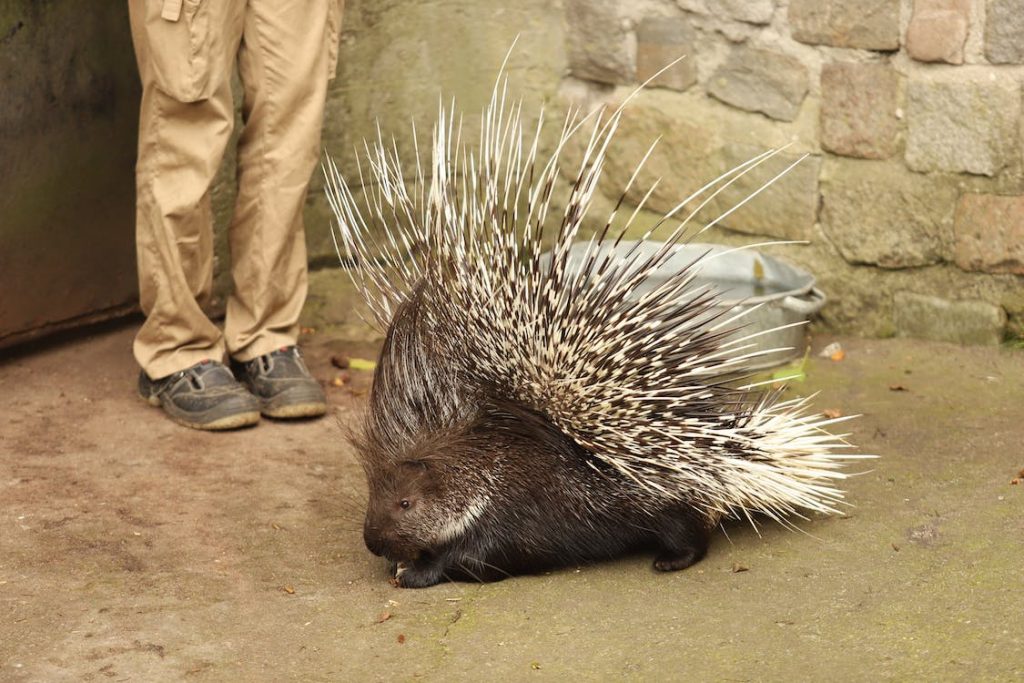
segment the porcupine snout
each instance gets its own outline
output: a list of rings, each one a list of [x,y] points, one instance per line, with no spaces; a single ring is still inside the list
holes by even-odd
[[[398,530],[392,527],[380,528],[368,517],[364,524],[364,543],[372,554],[397,562],[406,562],[418,560],[427,552],[421,543],[407,537]]]
[[[393,561],[410,561],[416,559],[422,552],[421,544],[402,531],[400,520],[390,519],[391,515],[371,514],[365,518],[363,531],[364,543],[370,552]]]
[[[388,547],[388,543],[385,537],[372,523],[369,517],[364,521],[363,537],[365,545],[371,553],[377,556],[385,556]]]

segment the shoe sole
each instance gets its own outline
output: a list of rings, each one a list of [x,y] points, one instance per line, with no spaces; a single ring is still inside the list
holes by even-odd
[[[295,386],[274,396],[267,398],[261,398],[260,412],[267,417],[278,419],[290,419],[320,417],[326,413],[328,407],[324,395],[318,386]]]
[[[264,416],[277,419],[288,419],[318,417],[324,415],[327,411],[327,407],[326,403],[318,401],[313,401],[309,402],[295,403],[276,406],[265,406],[260,410]]]
[[[258,411],[230,415],[207,423],[195,422],[168,413],[172,420],[183,426],[198,430],[207,431],[225,431],[238,429],[255,425],[259,423],[261,417]]]
[[[162,407],[169,418],[177,424],[193,429],[205,431],[224,431],[233,430],[255,425],[260,421],[261,416],[258,410],[235,413],[209,421],[203,421],[187,417],[182,414],[167,408],[157,396],[141,396],[149,405],[155,407]]]

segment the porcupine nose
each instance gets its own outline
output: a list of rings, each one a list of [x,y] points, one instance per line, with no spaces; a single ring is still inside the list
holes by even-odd
[[[386,544],[382,533],[368,523],[364,525],[364,543],[371,553],[377,556],[384,556],[386,547]]]

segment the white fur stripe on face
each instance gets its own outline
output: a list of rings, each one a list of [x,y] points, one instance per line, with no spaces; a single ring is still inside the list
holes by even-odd
[[[481,517],[490,502],[488,497],[479,497],[473,499],[461,512],[458,516],[444,523],[440,528],[437,534],[437,542],[442,543],[449,542],[458,538],[464,534],[472,527],[473,523]]]

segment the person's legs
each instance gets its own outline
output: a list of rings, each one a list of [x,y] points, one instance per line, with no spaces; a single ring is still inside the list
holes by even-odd
[[[209,191],[231,132],[234,118],[230,79],[242,32],[245,0],[227,0],[201,3],[195,0],[129,0],[133,39],[143,88],[139,128],[136,241],[141,307],[147,318],[135,339],[134,354],[141,368],[138,393],[152,405],[161,406],[171,418],[190,427],[202,429],[231,429],[259,421],[259,404],[221,363],[225,350],[222,334],[201,309],[212,290],[212,220]]]
[[[319,146],[328,78],[332,75],[340,17],[340,0],[250,0],[239,58],[239,69],[245,92],[243,111],[245,126],[239,144],[239,191],[230,235],[234,289],[228,303],[225,331],[227,348],[239,377],[260,400],[263,415],[280,418],[322,416],[327,408],[323,390],[310,375],[297,349],[298,321],[307,293],[307,257],[302,213],[310,179],[319,157]]]
[[[147,317],[134,342],[135,359],[151,379],[166,377],[206,359],[223,360],[225,346],[221,333],[200,308],[210,295],[212,279],[212,219],[208,190],[220,164],[234,121],[230,79],[242,32],[245,0],[197,3],[193,0],[129,0],[131,27],[143,90],[139,129],[136,238],[141,308]]]
[[[228,302],[224,334],[229,354],[237,361],[246,362],[297,342],[298,320],[307,292],[307,258],[302,214],[309,182],[317,164],[332,45],[329,18],[332,0],[249,0],[239,58],[239,68],[245,92],[243,115],[246,124],[239,143],[239,191],[230,233],[234,290]]]

